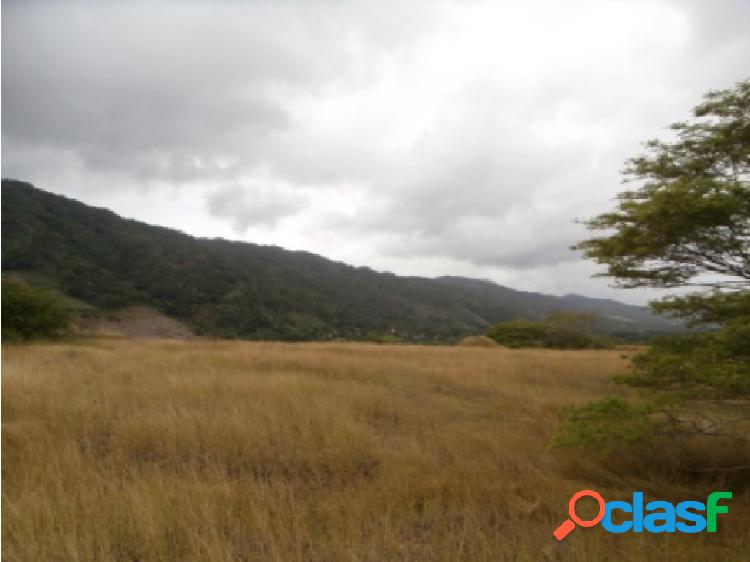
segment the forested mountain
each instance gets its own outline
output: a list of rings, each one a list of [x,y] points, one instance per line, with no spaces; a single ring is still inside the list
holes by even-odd
[[[392,334],[413,341],[443,341],[483,332],[490,324],[514,318],[538,319],[560,309],[600,313],[603,331],[634,333],[669,329],[672,323],[651,314],[648,310],[611,301],[575,296],[557,297],[513,290],[488,281],[451,277],[435,278],[403,277],[339,263],[310,253],[219,239],[196,238],[177,231],[122,218],[108,210],[95,208],[14,180],[2,180],[2,272],[14,272],[34,282],[48,283],[67,295],[104,310],[139,304],[151,305],[163,313],[189,323],[198,333],[255,339],[301,339],[364,338],[371,334]]]

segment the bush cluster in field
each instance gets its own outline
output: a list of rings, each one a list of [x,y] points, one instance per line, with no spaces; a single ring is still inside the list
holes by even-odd
[[[602,349],[612,347],[613,343],[611,339],[595,333],[594,326],[597,320],[596,315],[588,314],[556,312],[550,315],[543,320],[536,321],[519,319],[496,324],[489,328],[486,335],[500,344],[512,348],[535,347],[567,349]]]

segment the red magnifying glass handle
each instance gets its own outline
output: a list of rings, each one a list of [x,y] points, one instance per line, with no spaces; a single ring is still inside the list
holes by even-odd
[[[553,534],[558,541],[563,540],[575,527],[575,523],[570,519],[566,519],[553,533]]]

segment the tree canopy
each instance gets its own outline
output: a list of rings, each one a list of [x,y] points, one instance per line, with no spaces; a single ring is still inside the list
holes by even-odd
[[[691,388],[692,394],[750,396],[750,220],[750,84],[750,80],[736,84],[734,89],[712,92],[693,111],[693,119],[671,125],[677,137],[671,141],[650,140],[647,144],[648,153],[629,160],[625,173],[627,181],[641,180],[641,188],[621,192],[616,210],[585,222],[591,230],[607,230],[607,235],[586,240],[576,246],[587,256],[608,267],[606,273],[625,287],[651,286],[660,287],[704,286],[704,291],[686,295],[668,297],[651,305],[656,310],[687,318],[695,325],[721,327],[720,331],[662,340],[634,361],[634,373],[622,380],[645,386]]]
[[[652,286],[656,287],[703,286],[726,288],[743,288],[750,283],[750,158],[750,79],[732,89],[707,93],[703,103],[694,108],[692,119],[670,125],[675,138],[669,141],[651,140],[646,143],[647,152],[628,160],[624,174],[626,182],[641,182],[640,187],[620,192],[616,209],[585,221],[588,229],[607,232],[604,236],[591,238],[576,245],[588,257],[608,267],[604,275],[612,277],[623,287]]]
[[[682,317],[701,329],[693,334],[663,337],[633,359],[633,369],[619,381],[651,390],[649,404],[630,405],[620,399],[591,404],[569,410],[558,443],[608,446],[624,434],[617,427],[637,428],[627,435],[640,441],[653,431],[668,433],[670,444],[693,436],[731,438],[733,446],[743,442],[742,455],[750,454],[750,419],[746,401],[750,400],[750,79],[728,90],[710,92],[694,110],[691,119],[671,125],[672,139],[647,141],[645,153],[629,160],[624,173],[626,182],[639,182],[639,187],[621,192],[615,209],[584,222],[591,231],[603,231],[603,235],[587,239],[573,247],[607,268],[601,275],[613,277],[620,287],[694,287],[696,292],[668,297],[650,304],[655,311]],[[750,470],[750,465],[743,463],[719,470]],[[723,407],[717,411],[706,404],[719,400]]]

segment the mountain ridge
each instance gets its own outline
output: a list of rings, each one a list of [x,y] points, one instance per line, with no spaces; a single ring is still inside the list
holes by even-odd
[[[671,322],[644,309],[609,300],[570,295],[562,297],[517,290],[489,281],[448,275],[435,278],[396,275],[334,261],[312,253],[217,238],[194,237],[174,229],[147,224],[40,189],[23,181],[2,179],[2,269],[46,279],[64,294],[104,310],[140,305],[152,306],[165,314],[190,324],[198,333],[233,338],[302,340],[313,339],[362,339],[374,334],[391,334],[410,341],[448,341],[483,332],[493,323],[523,317],[535,320],[559,310],[604,313],[598,324],[603,332],[640,334],[673,329]]]

